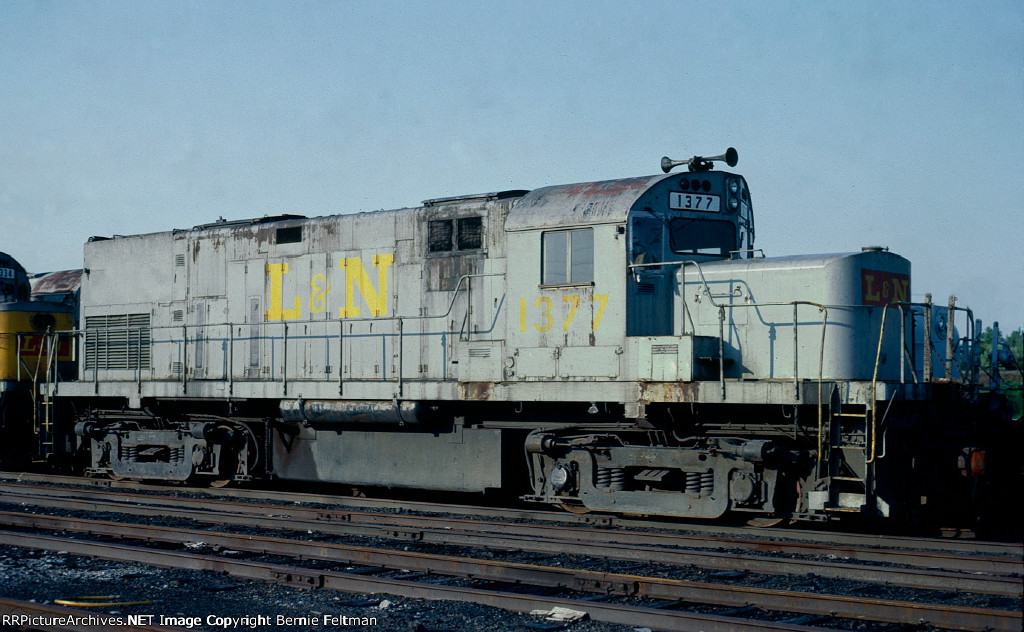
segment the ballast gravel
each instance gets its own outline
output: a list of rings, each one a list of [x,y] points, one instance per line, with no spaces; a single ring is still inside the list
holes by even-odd
[[[55,603],[58,599],[84,603],[101,596],[104,603],[151,602],[138,605],[89,608],[87,612],[98,615],[153,615],[150,623],[196,630],[245,630],[268,631],[303,630],[363,630],[411,632],[549,630],[564,629],[576,632],[633,632],[643,626],[623,626],[585,620],[565,625],[547,622],[543,616],[514,613],[475,604],[409,599],[388,595],[354,595],[325,590],[304,590],[262,581],[241,579],[207,571],[168,570],[132,563],[112,562],[58,552],[0,546],[0,596],[39,603]],[[0,625],[0,630],[14,630],[18,627]]]

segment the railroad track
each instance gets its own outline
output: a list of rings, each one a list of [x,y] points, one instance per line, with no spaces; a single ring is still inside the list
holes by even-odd
[[[761,539],[873,547],[904,548],[928,551],[979,553],[1014,556],[1024,551],[1020,543],[987,542],[976,540],[972,532],[960,530],[954,536],[930,538],[843,532],[792,528],[751,528],[717,523],[687,522],[649,518],[642,519],[594,513],[577,514],[543,508],[532,510],[513,508],[319,494],[313,493],[231,487],[225,488],[188,488],[161,486],[138,481],[13,472],[0,472],[0,481],[67,486],[108,488],[153,493],[166,493],[172,490],[189,490],[210,497],[253,500],[259,502],[274,501],[298,505],[324,505],[355,510],[385,511],[390,510],[426,514],[439,514],[502,519],[508,521],[531,521],[612,528],[631,528],[680,532],[717,539],[723,536],[746,537],[754,533]]]
[[[1021,615],[1016,612],[730,586],[630,575],[500,562],[269,537],[254,536],[19,513],[0,513],[0,523],[5,525],[165,544],[200,544],[207,550],[221,549],[290,558],[359,565],[358,572],[339,572],[271,562],[240,561],[192,551],[180,552],[3,530],[0,537],[8,545],[64,551],[71,553],[178,568],[203,569],[311,588],[327,588],[355,593],[380,592],[416,598],[468,601],[521,611],[559,606],[585,612],[595,620],[625,624],[641,621],[655,629],[684,630],[697,623],[704,630],[811,630],[795,622],[814,620],[821,624],[839,617],[893,623],[926,623],[936,627],[961,630],[1019,630]],[[478,587],[482,583],[499,583],[518,586],[561,588],[574,592],[662,601],[652,606],[592,602],[584,599],[557,598]],[[735,615],[760,611],[792,615],[781,622],[738,619]],[[672,610],[686,604],[718,607],[734,615],[710,615]],[[435,581],[450,577],[475,580],[471,586],[438,586]]]
[[[295,531],[314,531],[334,535],[374,537],[439,544],[582,555],[653,564],[695,565],[722,570],[770,574],[805,575],[880,583],[909,588],[955,590],[1018,597],[1022,594],[1020,557],[829,545],[726,538],[693,537],[688,535],[620,530],[613,531],[562,525],[541,525],[431,516],[415,516],[250,503],[236,501],[90,490],[0,484],[0,494],[9,502],[80,511],[123,513],[145,516],[173,515],[209,524],[229,524]],[[884,562],[885,566],[853,562]]]
[[[924,622],[939,628],[965,630],[1020,630],[1020,611],[777,590],[620,573],[580,570],[267,536],[31,514],[20,512],[0,512],[0,524],[9,528],[0,535],[6,544],[180,568],[201,568],[299,586],[481,603],[512,610],[549,609],[555,604],[586,612],[596,620],[666,629],[749,629],[822,630],[839,617],[908,625]],[[168,514],[204,523],[432,543],[601,557],[653,564],[691,565],[749,573],[806,574],[940,591],[956,590],[1017,598],[1021,595],[1020,545],[958,542],[957,552],[943,553],[929,540],[915,550],[861,545],[838,548],[821,543],[760,541],[750,538],[715,538],[676,533],[588,527],[576,524],[519,524],[491,520],[412,515],[305,506],[256,503],[135,493],[0,484],[0,502],[70,510],[150,516]],[[211,554],[210,547],[270,556],[358,566],[354,572],[311,568],[291,559],[263,561],[228,559]],[[144,542],[181,547],[202,542],[205,552],[156,550],[140,545]],[[99,542],[83,538],[117,538],[134,544]],[[676,609],[682,608],[717,609],[718,615]],[[558,597],[542,596],[543,589],[567,591]],[[29,533],[25,530],[61,532],[60,536]],[[438,579],[467,584],[437,586]],[[525,594],[501,588],[538,589]],[[594,596],[622,603],[593,602]],[[892,544],[903,547],[913,539],[902,539]]]

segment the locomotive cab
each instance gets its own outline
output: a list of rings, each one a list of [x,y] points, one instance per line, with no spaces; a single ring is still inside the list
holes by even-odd
[[[703,262],[753,256],[754,226],[749,190],[742,176],[724,172],[705,171],[674,175],[665,180],[654,195],[644,197],[631,209],[627,225],[628,265],[631,272],[628,282],[626,336],[650,336],[669,335],[673,333],[673,306],[675,275],[679,263],[685,261]]]
[[[509,267],[508,286],[522,292],[518,328],[509,327],[509,377],[519,382],[507,391],[515,399],[548,398],[539,382],[556,378],[561,401],[594,401],[572,427],[536,429],[527,442],[535,500],[591,510],[717,518],[729,512],[819,519],[851,512],[888,517],[913,514],[930,487],[925,472],[943,459],[918,435],[903,439],[905,420],[886,413],[931,396],[930,386],[921,385],[904,339],[914,337],[909,261],[878,247],[861,252],[767,258],[754,255],[754,225],[749,190],[741,175],[711,169],[710,161],[696,157],[687,173],[553,187],[530,192],[510,213],[507,225],[510,254],[527,248],[541,253],[540,266]],[[579,336],[579,310],[608,301],[606,313],[594,308],[588,337]],[[894,458],[896,436],[920,456],[916,460]],[[545,273],[551,266],[570,270],[556,281]],[[935,419],[935,425],[950,426],[949,419]]]

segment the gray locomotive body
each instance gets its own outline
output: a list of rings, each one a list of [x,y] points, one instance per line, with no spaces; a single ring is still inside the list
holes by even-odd
[[[259,477],[471,492],[497,489],[572,509],[712,518],[731,512],[816,518],[852,511],[884,516],[915,512],[929,495],[957,485],[956,457],[969,441],[969,415],[952,414],[967,389],[955,378],[939,384],[924,379],[913,352],[921,328],[909,298],[910,262],[881,248],[834,255],[765,258],[753,250],[754,224],[749,192],[741,175],[709,170],[427,201],[421,207],[307,219],[293,216],[208,224],[189,230],[91,240],[86,246],[77,337],[78,379],[45,385],[48,397],[78,412],[73,424],[92,472],[148,479],[228,481]]]

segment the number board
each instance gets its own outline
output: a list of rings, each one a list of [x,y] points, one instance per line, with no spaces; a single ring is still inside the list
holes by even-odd
[[[692,193],[674,192],[670,192],[669,197],[669,208],[675,210],[688,210],[710,212],[720,212],[720,196],[716,195]]]
[[[7,279],[12,280],[16,278],[15,270],[12,268],[0,268],[0,279]]]

